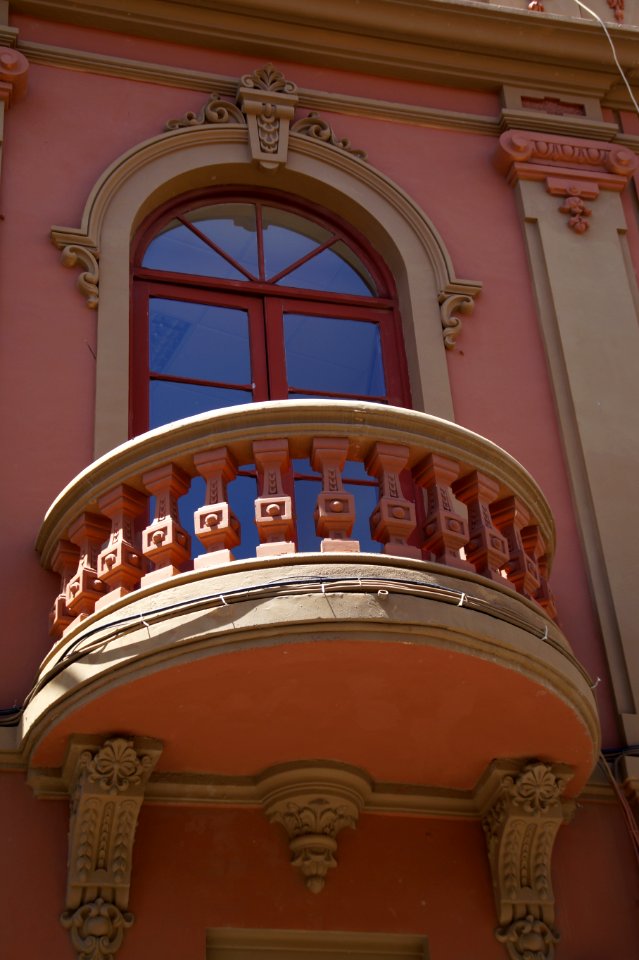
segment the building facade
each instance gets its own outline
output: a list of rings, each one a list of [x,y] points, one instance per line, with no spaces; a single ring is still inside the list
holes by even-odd
[[[639,620],[635,570],[639,332],[637,314],[639,120],[631,92],[639,26],[632,3],[598,0],[593,14],[571,0],[509,5],[441,0],[334,2],[163,0],[14,0],[0,4],[0,387],[6,488],[0,735],[3,889],[0,928],[7,955],[85,960],[313,956],[447,960],[631,960],[638,956]]]

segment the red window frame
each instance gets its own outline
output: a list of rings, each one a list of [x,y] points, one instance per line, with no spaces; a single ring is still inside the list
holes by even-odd
[[[252,400],[287,399],[289,392],[285,367],[283,317],[285,312],[305,313],[335,318],[377,323],[380,334],[386,393],[381,402],[410,407],[407,366],[393,280],[386,266],[357,232],[314,205],[283,193],[239,188],[192,192],[156,210],[142,225],[132,251],[132,308],[130,366],[130,432],[132,436],[148,430],[149,352],[149,301],[153,296],[246,310],[248,316],[252,377]],[[264,253],[261,238],[261,205],[280,208],[313,220],[353,249],[369,272],[377,288],[377,296],[360,296],[282,286],[259,279],[229,280],[143,268],[141,261],[147,246],[165,224],[178,214],[216,203],[254,203],[256,207],[259,265],[263,275]],[[161,375],[155,379],[217,385],[213,382]],[[309,391],[308,396],[362,398],[358,395],[320,393]],[[303,385],[292,384],[291,389],[304,390]]]

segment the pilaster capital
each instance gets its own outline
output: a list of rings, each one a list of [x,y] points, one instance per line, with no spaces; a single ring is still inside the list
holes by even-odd
[[[10,48],[0,48],[0,103],[4,103],[7,108],[24,97],[27,90],[29,63],[26,57],[17,50]]]
[[[511,185],[523,180],[543,181],[550,177],[560,177],[575,183],[585,181],[604,189],[620,192],[639,166],[639,161],[633,152],[623,146],[596,140],[522,130],[507,130],[500,136],[495,161],[496,168],[504,174]]]

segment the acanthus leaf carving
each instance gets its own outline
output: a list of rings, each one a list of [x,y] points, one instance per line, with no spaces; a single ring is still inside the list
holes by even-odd
[[[166,125],[167,131],[209,124],[217,125],[226,124],[234,124],[245,125],[246,121],[242,111],[233,103],[220,97],[214,90],[206,105],[198,112],[189,111],[181,118],[168,121]]]
[[[272,64],[268,64],[242,77],[237,99],[238,105],[246,117],[252,158],[265,170],[274,170],[287,161],[289,128],[298,100],[296,84],[286,80],[282,73],[274,68]]]
[[[80,274],[76,282],[77,288],[86,297],[87,306],[91,309],[97,309],[99,302],[99,273],[98,254],[87,247],[76,244],[69,244],[62,249],[60,257],[62,264],[67,267],[74,267],[78,264],[85,268]]]
[[[327,121],[322,118],[317,113],[313,112],[298,120],[291,126],[291,132],[332,145],[360,159],[365,160],[367,155],[365,151],[352,147],[348,138],[338,138]]]
[[[552,960],[559,935],[554,926],[554,897],[551,878],[551,862],[553,846],[559,828],[571,815],[574,805],[561,797],[571,774],[569,768],[536,761],[495,761],[477,792],[485,798],[482,804],[482,824],[486,836],[498,916],[497,940],[504,944],[511,960]]]
[[[270,821],[281,825],[288,834],[292,865],[299,870],[309,890],[318,894],[324,887],[328,871],[337,867],[337,836],[343,828],[356,828],[359,814],[371,789],[369,781],[360,771],[337,764],[301,764],[267,770],[260,779],[260,790],[265,813]]]
[[[111,960],[121,945],[125,930],[133,923],[133,916],[127,912],[135,831],[147,781],[160,753],[160,745],[155,741],[118,736],[102,741],[79,738],[71,742],[66,767],[71,797],[71,810],[69,836],[69,866],[65,914],[61,918],[62,925],[68,930],[79,960]]]

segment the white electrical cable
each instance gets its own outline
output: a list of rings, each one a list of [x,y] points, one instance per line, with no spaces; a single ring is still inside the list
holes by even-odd
[[[576,4],[592,16],[601,26],[605,34],[611,48],[614,60],[620,75],[627,89],[628,93],[638,115],[639,115],[639,105],[634,95],[629,82],[618,58],[613,40],[605,23],[599,16],[599,15],[583,3],[582,0],[575,0]]]

